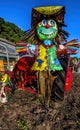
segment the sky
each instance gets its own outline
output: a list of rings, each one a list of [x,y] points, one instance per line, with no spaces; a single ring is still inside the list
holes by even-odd
[[[4,20],[15,24],[20,28],[25,31],[29,29],[30,29],[31,25],[31,16],[32,8],[43,6],[65,6],[65,9],[66,13],[64,19],[64,21],[67,26],[66,28],[65,26],[65,30],[69,32],[69,34],[70,34],[68,39],[66,40],[69,41],[73,39],[78,39],[78,42],[80,42],[80,0],[0,0],[0,17],[3,18],[4,18]],[[80,57],[80,50],[79,53],[78,52],[77,57]]]

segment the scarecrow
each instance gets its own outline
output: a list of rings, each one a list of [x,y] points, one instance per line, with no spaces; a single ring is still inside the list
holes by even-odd
[[[41,95],[41,98],[44,104],[47,100],[47,104],[50,105],[50,101],[51,99],[56,100],[63,100],[64,98],[64,92],[69,90],[71,87],[72,78],[72,74],[70,64],[70,54],[76,54],[77,52],[78,47],[79,47],[76,39],[73,40],[69,42],[67,42],[66,38],[68,37],[69,33],[65,31],[61,28],[64,26],[65,28],[64,20],[65,8],[62,6],[48,6],[50,7],[45,7],[33,8],[32,13],[32,20],[31,29],[27,31],[24,42],[16,43],[16,49],[19,54],[20,59],[21,58],[25,57],[32,58],[32,57],[35,59],[31,66],[30,70],[35,71],[37,78],[37,80],[38,94]],[[70,81],[69,79],[70,77]]]

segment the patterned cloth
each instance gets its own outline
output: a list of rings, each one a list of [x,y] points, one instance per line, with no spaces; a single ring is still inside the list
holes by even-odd
[[[49,71],[54,70],[52,71],[58,70],[62,70],[63,69],[62,66],[61,66],[56,54],[56,47],[54,44],[53,46],[49,48],[50,47],[46,48],[42,45],[40,45],[39,48],[39,52],[35,62],[32,67],[33,70],[41,70],[39,71],[47,70],[51,70]]]

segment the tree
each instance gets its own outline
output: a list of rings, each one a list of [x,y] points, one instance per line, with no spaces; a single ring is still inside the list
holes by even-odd
[[[0,38],[4,38],[14,43],[18,42],[18,41],[23,39],[24,37],[24,31],[19,28],[19,27],[12,23],[8,22],[7,22],[2,18],[0,18]]]

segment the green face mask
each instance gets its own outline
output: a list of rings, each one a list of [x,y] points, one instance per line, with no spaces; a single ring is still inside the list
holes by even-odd
[[[41,20],[43,21],[39,23],[37,27],[37,31],[36,29],[38,37],[42,40],[51,40],[55,38],[58,32],[58,28],[56,22],[53,20]]]

